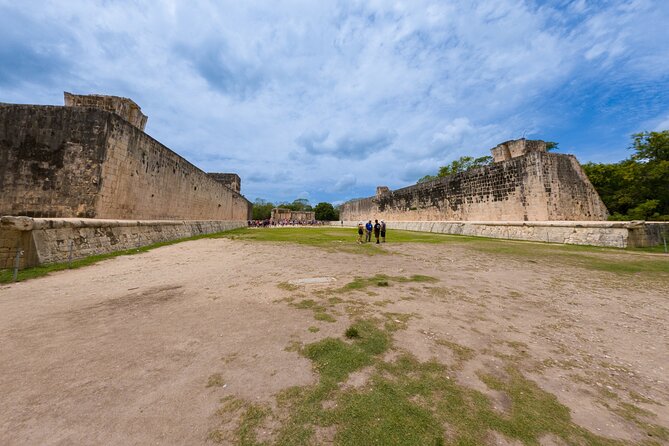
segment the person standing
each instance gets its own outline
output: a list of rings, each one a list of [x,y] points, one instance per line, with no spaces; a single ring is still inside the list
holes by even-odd
[[[381,238],[383,243],[385,243],[386,233],[386,224],[382,219],[381,224],[380,232]]]
[[[378,220],[379,219],[375,220],[374,229],[374,235],[376,240],[376,244],[377,244],[381,243],[379,241],[381,225],[380,225]]]
[[[357,227],[358,231],[358,243],[361,244],[363,243],[363,223],[361,222],[360,221]]]
[[[365,241],[367,242],[371,242],[371,235],[373,227],[373,226],[370,219],[367,224],[365,226],[366,233],[365,236]]]

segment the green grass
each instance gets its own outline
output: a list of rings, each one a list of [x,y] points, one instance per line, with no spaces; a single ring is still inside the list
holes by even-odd
[[[379,274],[369,277],[356,277],[353,281],[333,291],[340,292],[347,292],[361,290],[371,286],[382,287],[390,286],[390,282],[404,283],[413,282],[435,282],[439,280],[430,276],[420,275],[413,275],[408,277],[400,276],[390,276],[383,274]]]
[[[393,230],[387,243],[446,243],[466,246],[487,254],[518,258],[523,260],[536,262],[549,260],[552,264],[561,263],[594,270],[626,275],[637,273],[652,273],[669,274],[669,256],[644,256],[639,254],[663,252],[663,247],[620,249],[588,246],[552,244],[494,239],[487,238]],[[52,272],[73,268],[79,268],[119,256],[137,254],[161,247],[187,241],[208,238],[229,238],[234,239],[273,242],[286,242],[319,247],[332,251],[342,251],[368,255],[387,254],[383,244],[379,245],[372,243],[359,244],[355,242],[357,235],[355,229],[330,227],[320,228],[289,228],[255,229],[243,228],[222,232],[157,243],[137,248],[97,255],[75,260],[71,264],[59,263],[28,268],[19,271],[18,281],[44,276]],[[0,283],[10,283],[14,277],[11,269],[0,270]],[[298,287],[286,283],[278,285],[287,290],[292,290]],[[386,280],[380,277],[377,284]],[[625,254],[639,255],[634,257]]]
[[[459,446],[487,444],[490,432],[495,431],[511,441],[516,440],[526,445],[538,445],[540,437],[551,433],[570,445],[618,446],[624,443],[598,436],[571,421],[569,409],[561,404],[556,397],[524,377],[511,361],[495,375],[481,374],[480,379],[491,389],[508,396],[505,406],[494,408],[492,401],[481,392],[458,384],[450,367],[434,361],[421,362],[408,353],[402,353],[392,362],[383,361],[382,354],[392,348],[391,330],[381,328],[381,320],[357,320],[341,337],[329,337],[302,347],[298,351],[311,361],[320,378],[316,385],[289,388],[278,395],[276,406],[256,407],[255,412],[249,413],[247,403],[233,405],[222,413],[230,414],[235,410],[239,419],[235,435],[229,442],[235,444],[305,445],[318,444],[316,431],[329,432],[328,442],[345,446],[374,444],[385,445],[455,445]],[[257,429],[267,417],[280,421],[267,443],[254,442]],[[365,369],[367,377],[366,385],[353,388],[344,385],[352,373]],[[462,362],[472,358],[473,351],[446,340],[442,344],[460,353]],[[655,444],[652,438],[642,444]],[[214,430],[222,439],[223,432]]]
[[[518,258],[525,261],[559,263],[592,270],[608,272],[620,275],[628,275],[638,273],[669,274],[669,256],[646,256],[642,254],[663,252],[663,247],[621,249],[591,246],[552,244],[536,242],[416,232],[412,231],[394,230],[387,243],[447,243],[469,247],[483,253],[504,257]],[[357,234],[355,228],[346,228],[324,227],[325,228],[294,228],[254,229],[242,228],[227,232],[224,236],[236,239],[275,242],[287,242],[320,247],[334,251],[343,251],[370,255],[387,253],[383,245],[368,243],[360,245],[355,243]],[[382,277],[377,282],[385,281]]]
[[[215,373],[210,376],[206,385],[206,387],[219,387],[224,386],[225,382],[221,374],[219,373]]]

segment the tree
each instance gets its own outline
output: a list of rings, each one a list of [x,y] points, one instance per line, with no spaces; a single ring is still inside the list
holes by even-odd
[[[284,202],[279,205],[279,207],[285,208],[289,209],[293,211],[311,211],[312,207],[307,199],[303,198],[299,198],[290,203]]]
[[[669,129],[661,132],[645,132],[633,134],[630,149],[636,152],[627,159],[613,164],[597,163],[587,163],[583,165],[584,170],[610,212],[612,220],[669,220]]]
[[[319,202],[314,208],[315,215],[315,219],[321,221],[334,221],[339,220],[339,214],[332,204],[325,202]]]
[[[481,167],[491,164],[493,159],[491,156],[486,156],[475,158],[468,156],[463,156],[458,159],[445,166],[440,167],[436,176],[431,175],[427,175],[419,179],[418,183],[435,180],[441,178],[458,173],[464,172],[470,169]]]
[[[261,198],[257,198],[253,204],[252,213],[252,218],[255,220],[263,220],[271,218],[271,212],[274,207],[274,204],[268,201]]]

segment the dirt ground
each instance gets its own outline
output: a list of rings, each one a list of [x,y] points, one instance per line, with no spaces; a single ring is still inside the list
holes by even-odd
[[[648,439],[648,434],[633,417],[669,429],[669,280],[618,274],[570,266],[555,267],[550,258],[537,262],[485,253],[457,244],[387,245],[393,255],[368,256],[304,246],[222,239],[206,239],[168,246],[138,255],[121,257],[80,269],[56,273],[43,278],[0,287],[0,443],[6,445],[137,444],[210,444],[209,433],[222,425],[216,413],[223,398],[230,395],[252,401],[270,402],[283,388],[312,384],[317,378],[310,361],[288,346],[295,342],[310,343],[328,336],[341,336],[353,317],[340,310],[334,322],[314,320],[314,313],[288,304],[284,299],[297,292],[308,295],[333,283],[301,285],[297,290],[278,285],[297,279],[333,277],[341,287],[357,276],[422,274],[439,279],[434,284],[408,283],[376,290],[363,298],[379,303],[379,311],[414,315],[403,330],[394,332],[394,345],[424,361],[433,358],[448,365],[455,360],[449,341],[473,350],[474,354],[457,373],[457,381],[485,393],[503,410],[506,398],[480,382],[477,372],[496,371],[505,353],[515,358],[522,373],[571,409],[572,420],[594,433],[634,444]],[[364,384],[364,372],[351,376],[352,387]],[[505,439],[491,436],[491,444],[507,444]],[[544,444],[563,444],[546,436]]]

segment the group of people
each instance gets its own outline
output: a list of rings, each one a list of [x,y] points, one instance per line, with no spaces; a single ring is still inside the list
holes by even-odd
[[[381,242],[385,243],[386,235],[386,224],[382,219],[379,223],[379,220],[375,220],[374,225],[370,219],[365,225],[360,221],[357,227],[358,231],[358,243],[363,243],[363,234],[364,236],[364,242],[371,242],[372,231],[376,240],[376,244],[379,244]]]
[[[323,222],[315,220],[304,221],[298,220],[279,220],[278,222],[271,219],[267,219],[263,220],[248,220],[248,227],[260,227],[293,226],[305,226],[322,225]]]

